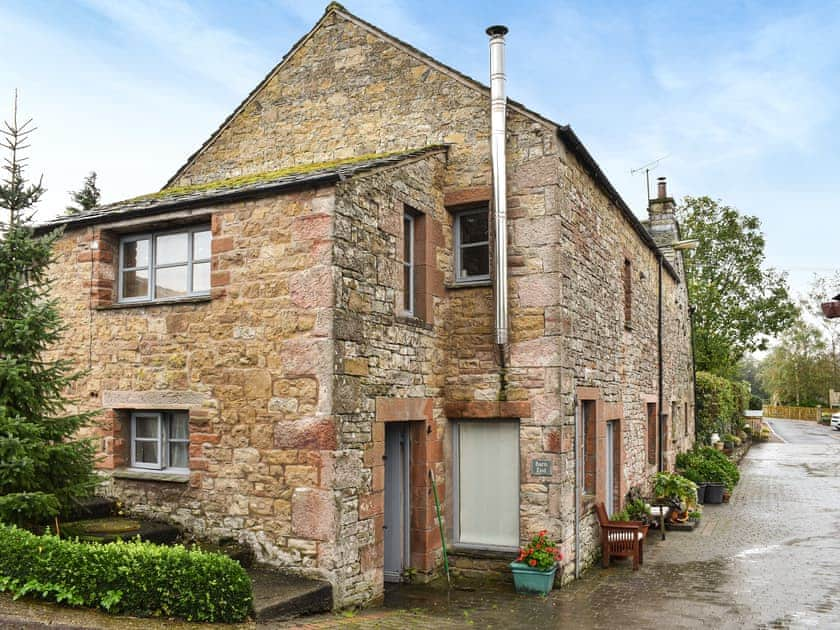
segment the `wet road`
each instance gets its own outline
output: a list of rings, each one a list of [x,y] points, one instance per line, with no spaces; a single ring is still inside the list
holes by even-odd
[[[440,587],[405,587],[390,595],[384,608],[365,611],[356,615],[313,618],[275,627],[340,628],[661,628],[840,628],[840,460],[840,432],[808,422],[773,420],[769,422],[781,441],[754,445],[741,464],[742,479],[728,505],[707,506],[700,527],[694,532],[670,532],[665,542],[652,535],[646,544],[646,560],[640,572],[632,572],[628,562],[620,562],[607,570],[593,568],[579,581],[555,591],[546,598],[513,595],[511,586],[466,585],[476,590],[448,590]]]

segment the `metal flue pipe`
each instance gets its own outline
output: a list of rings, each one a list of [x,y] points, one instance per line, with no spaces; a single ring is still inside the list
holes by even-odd
[[[505,346],[508,342],[508,300],[506,204],[506,143],[505,42],[504,37],[508,31],[507,27],[499,25],[489,27],[486,31],[490,38],[491,94],[491,154],[493,178],[494,239],[494,277],[496,344]]]

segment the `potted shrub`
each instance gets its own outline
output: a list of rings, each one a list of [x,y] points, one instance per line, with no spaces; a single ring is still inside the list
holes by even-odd
[[[558,543],[548,538],[546,529],[534,536],[526,548],[521,548],[517,559],[509,565],[513,573],[515,588],[518,593],[529,593],[546,594],[552,590],[558,561],[562,559],[562,554],[559,549]]]
[[[712,448],[704,447],[685,453],[681,453],[677,458],[677,464],[686,477],[695,481],[705,483],[704,498],[703,503],[719,503],[723,501],[723,491],[732,491],[740,476],[737,466],[724,454]]]
[[[696,506],[697,494],[697,487],[695,483],[686,477],[675,473],[659,472],[654,476],[654,494],[658,500],[670,500],[675,508],[671,516],[672,520],[679,521],[687,521],[689,511]]]
[[[641,498],[636,498],[628,501],[623,511],[626,512],[627,518],[622,520],[635,521],[639,521],[648,524],[651,522],[651,507]],[[618,521],[623,519],[614,519]]]

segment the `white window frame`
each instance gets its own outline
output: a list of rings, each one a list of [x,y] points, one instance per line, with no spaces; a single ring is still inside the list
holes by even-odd
[[[130,464],[132,468],[152,470],[170,473],[189,473],[189,468],[169,466],[170,443],[187,444],[187,455],[189,460],[189,414],[185,411],[166,412],[154,411],[136,411],[131,413],[131,433]],[[157,418],[157,436],[152,438],[138,438],[136,434],[136,420],[138,416]],[[137,462],[136,457],[136,442],[153,442],[157,444],[158,462]],[[176,438],[170,437],[171,427],[175,414],[187,415],[188,438]]]
[[[455,282],[458,284],[466,284],[489,281],[491,277],[489,272],[490,268],[489,253],[489,214],[487,206],[479,208],[472,208],[458,211],[454,213],[454,221],[453,225],[455,254]],[[488,223],[488,240],[465,244],[461,243],[461,218],[467,216],[473,215],[484,215]],[[462,259],[463,249],[482,246],[488,246],[488,274],[464,275],[463,270]]]
[[[408,309],[405,308],[406,299],[404,294],[402,306],[403,308],[403,314],[407,316],[414,316],[415,308],[415,254],[414,247],[415,225],[415,217],[410,213],[406,211],[403,215],[403,236],[404,240],[403,247],[403,257],[405,250],[405,245],[408,244],[409,255],[409,259],[402,262],[403,272],[403,277],[405,277],[405,270],[408,269],[408,286],[403,286],[403,291],[408,293]]]
[[[464,420],[452,422],[453,432],[453,449],[452,453],[453,465],[453,503],[454,507],[453,522],[455,542],[459,548],[469,549],[499,551],[514,551],[519,548],[521,495],[521,489],[517,494],[516,506],[510,506],[510,509],[515,510],[517,516],[516,520],[517,526],[516,542],[511,545],[494,545],[486,543],[477,543],[461,540],[461,531],[460,515],[461,507],[461,478],[460,457],[460,430],[463,425],[479,423],[483,424],[500,423],[517,425],[517,442],[516,449],[518,462],[514,470],[509,473],[516,478],[517,489],[521,488],[520,466],[521,462],[520,439],[519,433],[520,423],[518,419],[504,418],[492,418],[494,419]]]
[[[208,224],[194,227],[127,235],[121,238],[119,244],[118,289],[118,303],[158,302],[175,301],[184,298],[209,295],[210,289],[198,291],[193,290],[193,265],[211,262],[211,257],[196,259],[194,255],[194,242],[195,234],[199,232],[210,232],[211,228]],[[158,298],[154,296],[157,270],[175,267],[181,267],[186,266],[188,292],[182,296],[167,298]],[[158,265],[157,260],[156,242],[158,237],[177,234],[188,234],[188,253],[186,262],[169,263]],[[131,297],[124,297],[124,272],[148,269],[148,287],[146,295]],[[124,258],[124,244],[134,242],[148,239],[149,247],[149,257],[147,266],[125,267]]]

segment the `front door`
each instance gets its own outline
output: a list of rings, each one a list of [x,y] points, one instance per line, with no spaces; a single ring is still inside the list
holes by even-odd
[[[410,449],[408,423],[387,423],[385,434],[385,487],[384,552],[384,581],[396,582],[400,581],[404,571],[409,565],[409,518],[410,512],[409,489],[409,455]]]
[[[615,510],[615,468],[616,464],[615,451],[615,422],[606,422],[606,469],[605,474],[606,478],[605,501],[605,507],[608,515],[612,515]]]

